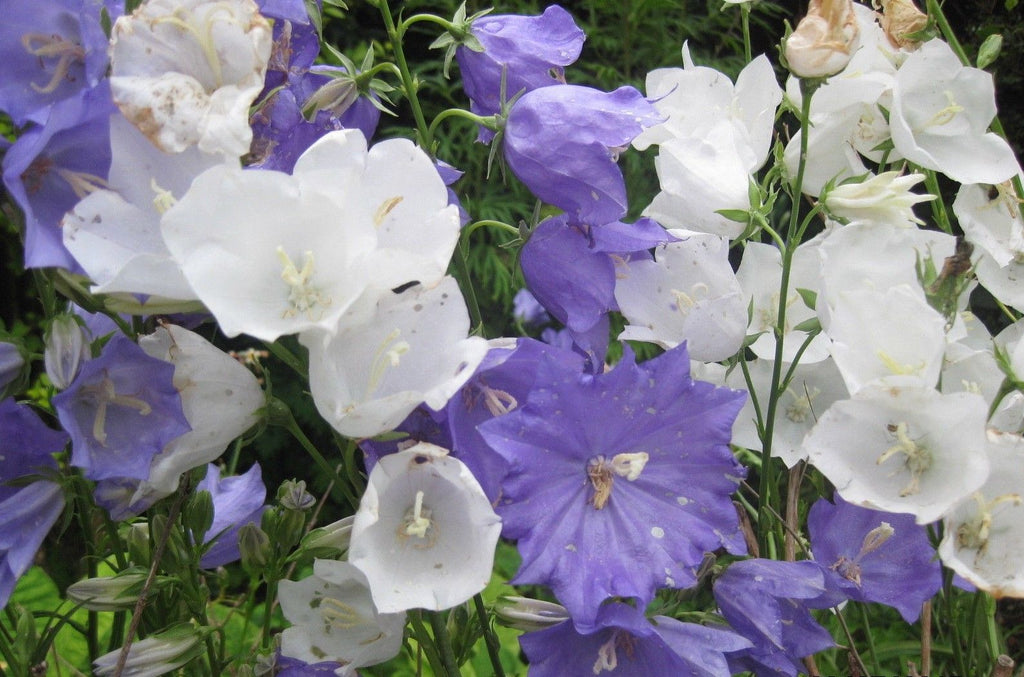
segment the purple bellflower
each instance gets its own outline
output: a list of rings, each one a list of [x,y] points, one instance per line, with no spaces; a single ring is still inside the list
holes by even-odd
[[[86,477],[95,480],[110,478],[148,478],[152,459],[171,441],[191,429],[183,413],[180,395],[173,385],[174,365],[148,355],[136,344],[122,335],[116,335],[107,343],[100,356],[85,363],[71,387],[54,397],[53,402],[59,419],[72,438],[72,464],[81,468]]]
[[[742,650],[751,646],[750,642],[727,629],[707,627],[660,616],[648,621],[641,610],[622,603],[610,603],[601,608],[593,632],[578,633],[569,620],[543,630],[522,635],[519,641],[530,662],[530,676],[535,677],[591,677],[595,675],[672,675],[676,677],[717,677],[730,674],[725,654]]]
[[[209,464],[206,476],[196,489],[210,492],[214,510],[213,522],[205,537],[208,548],[200,560],[201,568],[215,568],[238,560],[241,556],[238,544],[238,531],[249,522],[259,525],[265,506],[266,488],[262,480],[260,465],[256,463],[243,475],[220,479],[220,470],[215,464]]]
[[[730,656],[730,664],[734,671],[750,670],[759,675],[786,675],[794,677],[804,668],[799,659],[835,645],[831,635],[814,620],[808,609],[831,607],[842,600],[827,589],[821,568],[813,561],[788,562],[760,559],[751,559],[732,563],[714,583],[714,595],[722,614],[737,633],[752,641],[753,647],[742,653]]]
[[[471,112],[483,116],[499,114],[505,101],[501,101],[503,72],[505,80],[505,97],[510,100],[522,92],[565,82],[563,72],[564,67],[573,64],[579,56],[586,36],[568,12],[558,5],[551,5],[540,16],[500,15],[486,15],[473,21],[469,31],[483,49],[479,52],[465,44],[459,46],[455,54],[463,79],[463,86],[471,104]],[[480,127],[478,141],[489,143],[494,135],[493,131]]]
[[[570,614],[580,632],[593,628],[601,604],[609,597],[637,598],[645,606],[660,587],[683,588],[696,583],[695,569],[706,553],[723,547],[734,553],[746,552],[731,497],[745,473],[728,448],[732,425],[746,394],[691,380],[686,345],[682,345],[638,366],[628,345],[623,360],[611,371],[596,375],[584,374],[551,357],[539,360],[529,397],[518,409],[479,426],[485,441],[511,464],[498,506],[507,538],[516,539],[523,561],[514,583],[549,585]]]
[[[0,83],[0,109],[6,112],[19,127],[27,122],[44,123],[53,104],[63,100],[80,96],[83,91],[95,86],[105,77],[109,60],[107,54],[108,40],[101,25],[101,11],[105,8],[113,21],[123,12],[123,2],[92,0],[38,0],[34,2],[12,2],[4,4],[4,18],[0,28],[0,60],[4,65],[4,76]]]
[[[25,267],[57,266],[80,272],[80,268],[64,245],[59,225],[66,212],[74,207],[80,199],[98,187],[104,187],[111,162],[109,131],[109,117],[115,110],[108,87],[104,84],[54,105],[44,126],[31,128],[14,143],[3,158],[3,181],[11,196],[25,214]]]
[[[655,221],[644,218],[631,225],[615,221],[596,227],[573,225],[566,214],[546,219],[536,227],[521,252],[520,262],[527,285],[540,304],[568,329],[580,351],[590,360],[592,371],[599,371],[603,364],[609,337],[607,312],[619,309],[615,299],[616,260],[635,253],[646,255],[648,249],[676,239]]]
[[[929,539],[926,527],[916,523],[913,515],[884,512],[849,504],[836,493],[834,505],[821,498],[809,509],[808,528],[815,560],[823,569],[826,585],[837,588],[845,596],[856,601],[881,603],[896,608],[908,623],[916,621],[921,611],[922,604],[936,594],[943,584],[941,566]]]
[[[11,481],[31,475],[57,471],[57,465],[51,454],[62,450],[69,440],[66,433],[48,428],[29,407],[8,398],[0,403],[0,608],[5,607],[18,579],[30,566],[41,543],[63,510],[64,502],[62,490],[57,483],[45,480],[37,481],[24,486],[10,486]]]
[[[599,226],[620,219],[628,212],[624,178],[616,162],[618,153],[646,128],[664,120],[650,102],[635,88],[625,86],[610,92],[574,85],[554,85],[526,92],[511,108],[504,132],[504,156],[514,174],[539,198],[565,211],[571,220]]]

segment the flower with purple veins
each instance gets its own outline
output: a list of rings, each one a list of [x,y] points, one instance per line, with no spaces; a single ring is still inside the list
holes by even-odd
[[[174,365],[149,356],[136,344],[122,335],[116,335],[107,343],[100,356],[85,363],[72,386],[52,399],[60,422],[72,437],[72,465],[82,468],[84,476],[96,480],[113,477],[147,479],[151,461],[169,442],[191,430],[183,412],[180,394],[173,384]]]
[[[514,583],[550,585],[560,602],[568,608],[578,629],[593,628],[601,604],[609,597],[636,598],[645,605],[660,587],[683,588],[696,582],[695,569],[706,553],[723,547],[734,554],[746,552],[731,497],[745,473],[728,448],[732,423],[742,404],[744,393],[693,381],[689,375],[689,357],[684,344],[638,366],[628,345],[623,360],[612,371],[590,376],[549,356],[538,361],[534,385],[518,409],[479,426],[485,441],[512,465],[497,509],[505,524],[504,537],[516,539],[523,562]]]
[[[606,224],[621,218],[627,213],[626,183],[616,162],[619,151],[628,147],[633,138],[646,128],[664,120],[652,104],[636,88],[625,86],[609,92],[576,85],[555,85],[529,91],[512,105],[504,132],[504,156],[513,173],[539,198],[567,212],[570,221],[596,225]]]
[[[809,509],[808,528],[815,560],[823,569],[826,585],[837,587],[845,596],[858,601],[880,603],[896,608],[908,623],[914,622],[920,614],[922,604],[933,596],[942,586],[942,569],[924,526],[916,524],[913,515],[878,511],[849,504],[836,493],[834,505],[821,498]]]
[[[750,648],[750,642],[725,628],[707,627],[662,616],[648,620],[640,610],[623,603],[617,602],[602,606],[594,630],[580,633],[570,620],[520,637],[520,643],[530,662],[530,675],[534,677],[590,677],[594,675],[672,675],[678,677],[715,677],[729,674],[725,654]]]
[[[551,5],[540,16],[500,15],[484,15],[471,23],[470,32],[480,50],[463,43],[454,52],[463,77],[463,86],[471,104],[471,112],[487,117],[501,112],[503,105],[521,92],[564,83],[563,68],[574,63],[580,54],[586,36],[568,12],[558,5]],[[479,127],[478,141],[489,143],[495,135],[491,130]],[[502,78],[506,100],[502,100]]]

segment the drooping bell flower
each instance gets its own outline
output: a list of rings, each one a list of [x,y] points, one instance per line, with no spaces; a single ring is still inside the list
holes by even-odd
[[[238,544],[238,535],[240,528],[249,523],[259,524],[264,507],[266,488],[262,480],[260,467],[257,462],[245,474],[221,479],[219,467],[209,463],[206,477],[197,487],[197,491],[210,491],[214,510],[213,521],[205,536],[207,548],[200,561],[200,566],[204,568],[214,568],[237,560],[241,557]]]

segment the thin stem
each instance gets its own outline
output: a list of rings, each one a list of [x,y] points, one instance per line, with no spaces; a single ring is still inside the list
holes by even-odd
[[[378,5],[391,45],[395,60],[400,72],[404,92],[409,102],[417,126],[419,146],[433,158],[434,156],[433,137],[422,110],[417,94],[417,83],[412,74],[405,56],[402,41],[404,33],[404,25],[401,31],[396,26],[387,0],[378,0]]]
[[[428,22],[436,24],[442,27],[447,32],[456,33],[460,30],[453,23],[441,17],[430,14],[416,14],[404,20],[400,26],[400,32],[404,35],[408,28],[416,23],[423,22]]]
[[[861,616],[862,623],[864,628],[869,653],[872,661],[873,667],[876,673],[881,673],[882,669],[877,654],[869,622],[866,605],[862,603],[857,603]]]
[[[455,277],[459,282],[469,311],[472,334],[486,336],[485,329],[475,290],[470,280],[465,242],[461,241],[457,244],[453,262],[455,269]]]
[[[932,604],[929,599],[922,604],[921,625],[921,659],[922,665],[921,669],[924,675],[931,674],[931,660],[932,608]]]
[[[285,407],[278,408],[282,413],[286,411],[286,418],[277,422],[283,427],[298,441],[305,451],[309,454],[324,473],[334,481],[335,498],[340,501],[346,501],[353,505],[358,505],[359,501],[357,497],[352,494],[349,486],[340,476],[333,466],[329,463],[300,427],[291,412]]]
[[[262,627],[262,644],[263,648],[270,648],[272,645],[272,620],[274,603],[277,597],[278,580],[276,575],[272,575],[266,580],[267,586],[266,597],[264,603],[264,615]]]
[[[854,640],[851,632],[846,622],[842,612],[838,607],[835,607],[835,613],[843,629],[848,641],[848,650],[854,658],[864,677],[870,677],[870,673],[856,649]]]
[[[444,668],[436,647],[425,627],[423,624],[420,610],[413,610],[409,615],[410,626],[420,652],[426,655],[428,662],[436,675],[444,675]],[[416,674],[422,674],[419,670]]]
[[[750,63],[752,60],[752,54],[749,16],[751,11],[751,3],[745,2],[740,3],[742,32],[743,32],[744,47],[745,63]]]
[[[461,238],[467,242],[473,233],[477,230],[484,227],[490,227],[500,229],[518,237],[520,234],[518,228],[506,223],[494,220],[485,220],[474,221],[463,228]]]
[[[505,674],[501,663],[499,654],[500,642],[490,623],[489,618],[482,596],[478,593],[473,598],[474,604],[481,626],[486,646],[495,677],[504,677]]]
[[[944,202],[941,198],[941,191],[938,182],[937,173],[931,170],[921,169],[926,178],[925,184],[929,193],[936,196],[939,199],[931,200],[931,206],[932,212],[937,224],[942,231],[948,234],[952,234],[952,228]]]
[[[461,674],[458,667],[444,617],[440,612],[432,611],[424,611],[428,618],[433,632],[434,644],[438,651],[445,674],[449,677],[455,677]]]
[[[786,527],[784,546],[785,561],[795,561],[796,549],[796,534],[798,519],[800,488],[804,472],[804,466],[803,462],[798,462],[789,472],[787,488],[785,523]]]
[[[449,118],[462,118],[488,128],[497,132],[498,126],[495,120],[495,116],[481,116],[459,108],[451,108],[445,110],[438,114],[430,124],[429,131],[433,136],[441,122]]]

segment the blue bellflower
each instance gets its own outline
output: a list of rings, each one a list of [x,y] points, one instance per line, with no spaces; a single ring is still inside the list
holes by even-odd
[[[503,520],[505,537],[517,540],[523,561],[514,583],[549,585],[582,632],[594,626],[600,605],[609,597],[637,598],[645,606],[659,588],[683,588],[696,583],[695,570],[706,553],[723,547],[734,553],[746,552],[731,497],[745,473],[728,448],[733,423],[746,394],[690,379],[689,357],[684,344],[639,366],[627,345],[624,358],[610,373],[587,375],[554,358],[538,360],[535,380],[523,407],[479,426],[485,441],[511,464],[497,508]]]
[[[72,438],[72,465],[82,468],[85,476],[94,480],[109,478],[148,479],[152,458],[170,442],[191,429],[183,413],[180,395],[173,385],[174,364],[147,355],[137,344],[122,335],[116,335],[107,343],[100,356],[85,363],[71,387],[54,397],[53,402],[59,419]]]
[[[465,45],[459,45],[455,53],[463,78],[463,86],[471,104],[471,112],[483,116],[494,115],[502,111],[501,89],[503,74],[505,79],[505,97],[510,100],[520,93],[543,87],[564,83],[563,69],[576,61],[580,54],[585,38],[584,32],[578,27],[570,14],[558,5],[551,5],[540,16],[504,15],[485,15],[472,22],[470,32],[484,50],[476,51]],[[487,143],[494,137],[493,131],[480,127],[478,140]]]
[[[849,504],[836,493],[834,505],[821,498],[810,508],[807,525],[815,560],[823,569],[826,584],[836,588],[846,597],[863,602],[875,602],[896,608],[907,623],[916,621],[921,611],[922,604],[936,594],[942,585],[942,571],[925,526],[917,524],[913,515],[884,512]]]
[[[214,515],[211,527],[206,533],[206,543],[209,547],[200,559],[200,567],[210,569],[236,561],[241,557],[238,542],[238,532],[245,525],[251,523],[260,524],[265,507],[266,488],[262,480],[260,467],[257,462],[243,475],[221,478],[219,467],[209,463],[207,473],[196,489],[210,492],[213,503]]]
[[[572,221],[598,226],[620,219],[628,212],[624,178],[616,162],[618,153],[646,128],[664,120],[650,102],[635,88],[625,86],[610,92],[574,85],[554,85],[529,91],[512,105],[504,132],[504,156],[513,173],[540,199],[565,211]]]

